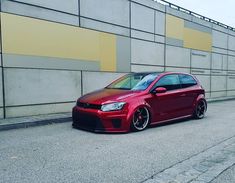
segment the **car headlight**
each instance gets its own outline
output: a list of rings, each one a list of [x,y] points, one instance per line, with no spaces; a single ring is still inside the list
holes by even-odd
[[[125,102],[115,102],[117,103],[106,104],[102,105],[101,110],[105,112],[110,111],[112,111],[121,110],[125,104]]]

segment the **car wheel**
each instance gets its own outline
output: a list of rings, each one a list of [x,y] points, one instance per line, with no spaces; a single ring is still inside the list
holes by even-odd
[[[199,119],[200,119],[204,118],[206,110],[207,110],[207,104],[206,100],[203,99],[199,101],[198,102],[196,106],[194,114],[194,118]]]
[[[137,131],[141,131],[145,129],[148,125],[150,121],[150,115],[148,109],[145,107],[139,107],[134,113],[132,117],[132,122],[131,124],[132,130]]]

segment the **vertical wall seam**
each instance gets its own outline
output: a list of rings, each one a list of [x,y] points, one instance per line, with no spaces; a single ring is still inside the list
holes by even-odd
[[[228,56],[229,50],[228,52],[229,48],[229,35],[227,35],[227,56],[226,54],[227,59],[227,63],[226,70],[227,70],[226,73],[226,98],[228,95],[228,77],[229,79],[228,74]],[[223,54],[222,57],[223,58],[224,58]]]
[[[131,69],[132,63],[132,45],[131,30],[131,21],[132,23],[131,18],[131,0],[129,0],[129,29],[130,43],[130,72],[132,72],[132,67]]]
[[[80,73],[81,71],[81,97],[83,94],[83,71],[81,69]]]
[[[156,31],[156,10],[154,10],[154,42],[156,42],[156,35],[155,37]]]
[[[132,22],[131,19],[132,16],[131,15],[132,9],[131,4],[132,4],[131,0],[129,2],[129,30],[130,30],[129,34],[130,38],[132,37],[131,32],[132,28],[131,27]]]
[[[81,15],[80,17],[81,13],[80,3],[81,5],[80,0],[78,0],[78,17],[79,23],[79,27],[81,27]]]
[[[210,99],[212,96],[212,51],[210,54]]]
[[[1,53],[2,51],[1,56],[1,63],[2,67],[1,65],[2,77],[2,89],[3,105],[3,117],[5,120],[6,116],[6,109],[5,94],[5,86],[4,71],[3,56],[3,48],[2,43],[3,45],[2,37],[3,39],[2,32],[2,17],[0,13],[0,29],[1,33],[0,32],[1,46]],[[1,0],[0,2],[0,11],[1,13],[2,8],[1,10]]]
[[[192,74],[192,49],[190,49],[190,74]]]
[[[166,20],[167,22],[166,18],[167,20],[166,13],[167,15],[166,10],[166,6],[165,9],[165,23],[164,27],[165,25],[164,34],[165,34],[164,39],[164,71],[166,71],[166,27],[167,29],[166,24],[167,23]]]

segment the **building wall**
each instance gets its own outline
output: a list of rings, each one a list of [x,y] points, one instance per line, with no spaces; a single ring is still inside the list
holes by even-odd
[[[71,111],[76,99],[83,94],[103,87],[113,80],[128,72],[145,71],[181,71],[191,73],[197,76],[206,90],[206,97],[210,98],[235,96],[235,32],[185,13],[150,0],[66,0],[1,0],[1,60],[0,65],[1,69],[0,76],[0,117],[12,117]]]

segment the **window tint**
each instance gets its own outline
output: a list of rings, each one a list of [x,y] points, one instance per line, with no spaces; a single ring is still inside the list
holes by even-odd
[[[154,88],[161,87],[163,87],[167,89],[167,91],[181,88],[180,80],[179,79],[178,75],[172,74],[174,75],[167,75],[163,77],[155,84]]]
[[[184,88],[196,85],[197,83],[195,79],[191,76],[189,75],[181,74],[180,76],[179,74],[180,81],[182,85],[183,89]]]

